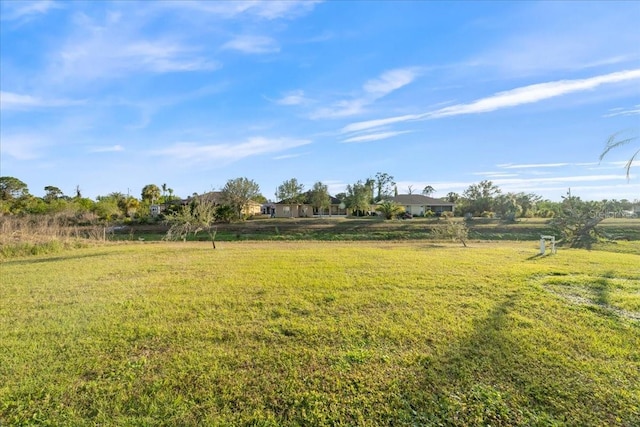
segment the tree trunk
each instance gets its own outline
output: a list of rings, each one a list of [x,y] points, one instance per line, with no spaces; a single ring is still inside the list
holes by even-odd
[[[215,237],[217,232],[217,228],[216,228],[211,232],[209,233],[211,238],[213,249],[216,249],[215,241]]]

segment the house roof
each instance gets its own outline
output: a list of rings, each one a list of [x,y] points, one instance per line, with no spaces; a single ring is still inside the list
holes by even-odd
[[[396,203],[402,205],[409,205],[432,206],[453,206],[456,204],[450,202],[444,201],[440,199],[433,198],[418,194],[403,194],[395,196],[392,200]]]

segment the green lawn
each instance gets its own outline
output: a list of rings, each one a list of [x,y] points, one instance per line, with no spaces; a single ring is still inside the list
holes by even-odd
[[[638,242],[623,242],[611,251],[560,250],[556,255],[537,257],[537,243],[471,243],[469,248],[422,241],[404,242],[222,242],[214,252],[208,243],[140,243],[102,245],[46,255],[4,260],[0,264],[0,425],[168,425],[322,426],[327,425],[526,425],[625,426],[640,425],[640,262]]]

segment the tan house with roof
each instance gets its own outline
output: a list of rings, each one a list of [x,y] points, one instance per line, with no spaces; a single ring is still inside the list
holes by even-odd
[[[330,203],[329,207],[320,210],[313,207],[308,199],[309,193],[307,192],[301,202],[293,202],[284,200],[274,204],[275,210],[274,217],[283,218],[295,218],[321,216],[347,216],[347,210],[344,204],[338,199],[329,195]]]

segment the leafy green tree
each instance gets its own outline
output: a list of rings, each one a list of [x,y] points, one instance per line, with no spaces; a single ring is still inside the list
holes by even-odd
[[[347,185],[346,190],[346,205],[358,216],[366,211],[370,210],[371,202],[373,195],[373,188],[366,182],[359,181],[351,185]]]
[[[94,208],[94,212],[99,218],[103,220],[110,221],[115,219],[119,217],[121,213],[120,207],[118,205],[118,198],[111,196],[98,196]]]
[[[450,192],[445,196],[445,200],[448,202],[452,203],[456,203],[460,197],[460,196],[458,193],[454,192]]]
[[[320,182],[316,182],[308,193],[308,197],[309,201],[314,208],[321,214],[324,210],[330,206],[331,202],[328,190],[328,186]]]
[[[260,194],[259,185],[254,181],[244,177],[231,179],[229,179],[221,191],[222,195],[222,200],[233,208],[237,219],[242,219],[243,215],[243,211],[246,211],[250,202]]]
[[[12,200],[28,195],[29,193],[27,184],[20,180],[14,177],[4,176],[0,178],[0,200]]]
[[[436,191],[431,185],[426,185],[422,191],[422,193],[423,195],[429,197]]]
[[[229,205],[224,204],[216,206],[215,215],[216,221],[226,223],[230,223],[233,219],[235,215],[234,208]]]
[[[157,185],[153,184],[149,184],[144,186],[141,192],[141,197],[142,201],[151,204],[155,204],[160,198],[161,194],[161,190]],[[165,186],[166,188],[166,183]]]
[[[508,193],[504,194],[500,194],[495,197],[493,203],[492,211],[496,213],[500,218],[507,220],[514,220],[522,214],[522,209],[518,203],[517,196],[513,193]]]
[[[253,201],[257,203],[264,204],[268,202],[267,198],[263,195],[262,194],[258,194],[258,195],[252,198],[252,202]]]
[[[561,212],[562,208],[560,203],[548,200],[543,200],[536,203],[534,214],[536,217],[545,218],[552,218],[556,216]]]
[[[616,149],[633,141],[638,138],[635,136],[622,139],[618,139],[619,135],[623,132],[617,132],[610,136],[606,144],[605,148],[599,158],[601,162],[607,154],[613,149]],[[640,148],[631,155],[631,156],[625,166],[627,180],[630,178],[630,170],[636,158],[640,153]]]
[[[296,178],[292,178],[292,179],[285,181],[279,186],[277,188],[275,195],[281,202],[289,204],[291,209],[290,210],[292,216],[293,214],[293,209],[292,209],[294,205],[299,205],[304,197],[303,190],[304,192],[304,185],[298,182]]]
[[[492,212],[494,199],[496,195],[501,193],[499,187],[493,184],[492,181],[484,180],[479,183],[470,185],[464,192],[463,195],[467,202],[463,207],[465,213],[469,212],[475,216],[479,216],[486,212]]]
[[[58,199],[65,196],[62,191],[62,190],[57,187],[53,186],[45,186],[44,189],[46,193],[44,197],[44,200],[49,203]]]
[[[403,211],[403,207],[392,201],[383,201],[377,206],[376,211],[380,212],[387,220],[393,219],[395,216]]]
[[[347,198],[347,194],[345,192],[341,192],[334,195],[336,196],[333,196],[342,202],[345,202]]]
[[[541,196],[533,193],[520,192],[515,195],[516,203],[520,206],[521,210],[521,217],[527,217],[531,216],[536,207],[536,204],[541,200]]]
[[[390,199],[393,194],[393,187],[395,186],[394,177],[386,173],[378,172],[375,176],[375,184],[376,194],[375,201],[378,202],[384,200]]]

